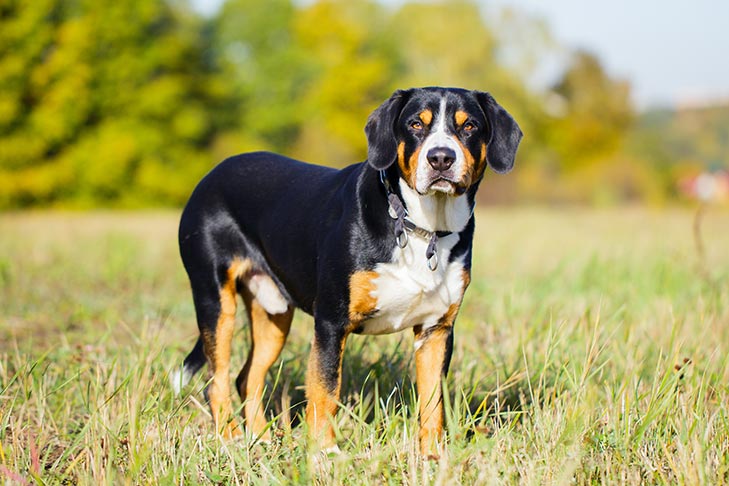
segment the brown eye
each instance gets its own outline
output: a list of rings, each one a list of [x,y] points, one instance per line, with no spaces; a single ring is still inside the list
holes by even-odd
[[[468,122],[463,125],[463,130],[470,132],[477,128],[476,127],[472,122]]]
[[[414,121],[410,123],[410,128],[411,128],[418,131],[423,129],[423,125],[422,123],[417,121]]]

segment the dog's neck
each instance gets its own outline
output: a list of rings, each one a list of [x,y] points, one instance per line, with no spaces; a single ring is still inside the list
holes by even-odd
[[[408,213],[408,219],[418,226],[429,231],[449,231],[455,233],[461,232],[465,228],[473,213],[473,209],[466,194],[459,196],[452,196],[440,193],[422,195],[408,186],[403,179],[399,177],[399,186],[402,198]]]

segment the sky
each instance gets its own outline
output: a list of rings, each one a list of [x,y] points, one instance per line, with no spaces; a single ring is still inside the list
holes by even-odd
[[[596,53],[610,75],[628,80],[633,87],[633,99],[639,107],[702,105],[718,100],[729,101],[729,0],[613,0],[609,1],[569,0],[477,0],[483,6],[486,15],[502,6],[515,9],[546,20],[552,35],[560,44],[572,48],[582,48]],[[199,11],[209,14],[217,9],[223,0],[191,0]],[[405,0],[383,0],[387,4],[403,4]]]
[[[718,99],[729,100],[729,2],[725,0],[635,0],[588,1],[568,0],[494,0],[487,3],[516,8],[546,19],[552,33],[560,43],[573,47],[582,47],[596,53],[610,74],[631,81],[634,99],[639,106],[703,104]]]

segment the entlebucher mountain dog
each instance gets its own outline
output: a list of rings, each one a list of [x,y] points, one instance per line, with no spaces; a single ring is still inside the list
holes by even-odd
[[[271,153],[249,153],[228,158],[206,175],[196,187],[183,212],[179,228],[179,243],[182,260],[189,276],[200,335],[181,370],[171,378],[177,391],[207,362],[212,375],[206,394],[217,430],[227,438],[243,433],[233,415],[230,394],[229,365],[238,294],[242,297],[250,323],[252,342],[249,356],[235,383],[244,405],[245,430],[264,439],[270,438],[261,398],[267,371],[278,357],[287,337],[295,307],[314,316],[314,333],[306,376],[306,422],[320,449],[336,448],[331,422],[339,401],[344,345],[349,334],[383,334],[413,329],[420,425],[420,451],[425,455],[438,454],[442,446],[443,411],[441,383],[448,369],[452,351],[454,322],[470,279],[475,196],[487,166],[500,173],[511,170],[522,134],[515,120],[486,92],[433,87],[397,91],[370,115],[365,128],[368,144],[368,160],[339,170],[307,164]]]

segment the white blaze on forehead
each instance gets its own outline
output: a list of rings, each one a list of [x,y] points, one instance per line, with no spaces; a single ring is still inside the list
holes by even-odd
[[[427,159],[427,154],[431,149],[440,147],[452,149],[456,155],[456,159],[448,172],[452,175],[453,180],[461,178],[465,168],[465,157],[461,145],[455,140],[454,135],[448,133],[447,102],[445,97],[440,100],[440,105],[433,122],[431,131],[424,141],[418,156],[415,183],[415,189],[422,194],[426,193],[432,180],[434,170],[430,165]]]
[[[442,147],[450,147],[449,142],[453,142],[452,137],[447,132],[446,100],[444,97],[440,102],[440,105],[435,117],[433,128],[431,132],[424,142],[421,153],[425,152],[425,148]]]
[[[446,110],[446,99],[443,97],[440,101],[439,109],[436,116],[436,128],[435,133],[444,133],[446,128],[446,118],[445,114]]]

